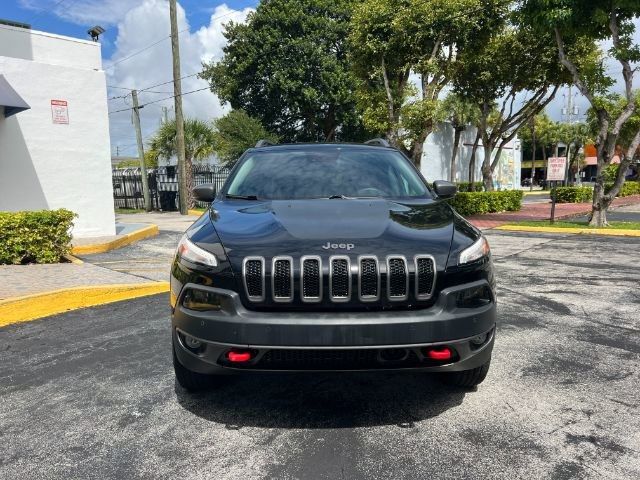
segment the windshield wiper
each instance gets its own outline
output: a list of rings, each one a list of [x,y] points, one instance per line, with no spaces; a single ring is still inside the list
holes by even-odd
[[[252,200],[258,200],[258,197],[255,195],[239,195],[229,194],[225,194],[226,199],[227,198],[233,199]]]
[[[332,195],[326,198],[330,199],[347,199],[352,198],[341,194],[334,194],[336,195]]]

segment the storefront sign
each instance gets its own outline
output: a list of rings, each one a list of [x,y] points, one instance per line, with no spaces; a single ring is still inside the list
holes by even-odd
[[[566,165],[567,157],[550,157],[547,161],[546,181],[562,181],[565,179]]]
[[[67,101],[61,100],[51,100],[52,119],[54,124],[69,124],[69,120],[68,109]]]

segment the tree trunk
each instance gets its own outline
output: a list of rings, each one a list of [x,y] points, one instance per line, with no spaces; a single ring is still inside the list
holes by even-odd
[[[426,139],[433,129],[433,125],[431,121],[429,121],[420,136],[414,142],[410,151],[410,157],[417,169],[421,171],[421,161],[424,148],[424,143]]]
[[[458,126],[454,127],[454,142],[452,155],[450,169],[450,173],[449,177],[451,182],[456,182],[456,158],[459,146],[460,139],[463,128]]]
[[[545,166],[545,175],[546,177],[547,154],[546,149],[546,145],[543,144],[542,147],[543,163]],[[546,190],[546,185],[545,188]]]
[[[480,130],[478,129],[472,148],[469,165],[469,174],[470,190],[475,192],[475,181],[476,159],[476,153],[479,142],[481,137]]]
[[[532,117],[532,154],[532,166],[530,180],[530,191],[534,190],[533,189],[533,183],[535,176],[535,169],[536,147],[535,124],[535,117]]]
[[[484,149],[484,158],[482,166],[483,181],[484,185],[485,191],[494,191],[493,181],[493,177],[491,167],[491,158],[492,150],[491,145],[483,145]]]
[[[187,201],[187,205],[189,209],[195,208],[195,200],[193,194],[193,179],[192,168],[193,164],[192,162],[192,158],[188,157],[185,157],[185,171],[186,181]]]
[[[424,141],[420,142],[416,141],[413,146],[411,150],[411,158],[414,164],[419,171],[421,170],[421,162],[424,146]]]
[[[606,217],[606,212],[612,200],[607,198],[604,191],[604,185],[605,181],[604,176],[604,169],[609,163],[606,152],[605,142],[603,142],[597,146],[597,159],[596,182],[595,181],[592,203],[592,211],[589,220],[589,226],[596,227],[604,227],[608,225]]]

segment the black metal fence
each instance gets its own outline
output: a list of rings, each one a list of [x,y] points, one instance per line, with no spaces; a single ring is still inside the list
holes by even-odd
[[[161,167],[147,171],[152,206],[152,210],[169,211],[175,211],[179,209],[178,174],[176,167]],[[139,168],[112,169],[113,194],[115,208],[126,209],[144,209],[144,203],[141,172]],[[229,174],[229,169],[224,167],[207,165],[192,165],[193,186],[205,183],[213,183],[218,191],[222,187]],[[197,206],[208,207],[205,202],[196,202]]]

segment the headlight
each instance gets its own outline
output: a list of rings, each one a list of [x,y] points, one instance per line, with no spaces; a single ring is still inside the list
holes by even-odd
[[[477,260],[485,256],[489,255],[490,249],[488,242],[484,236],[482,236],[469,247],[464,250],[460,253],[459,258],[458,264],[460,265],[472,262]]]
[[[199,247],[189,240],[186,234],[180,240],[177,249],[177,253],[181,258],[193,263],[211,267],[218,266],[218,261],[215,255]]]

